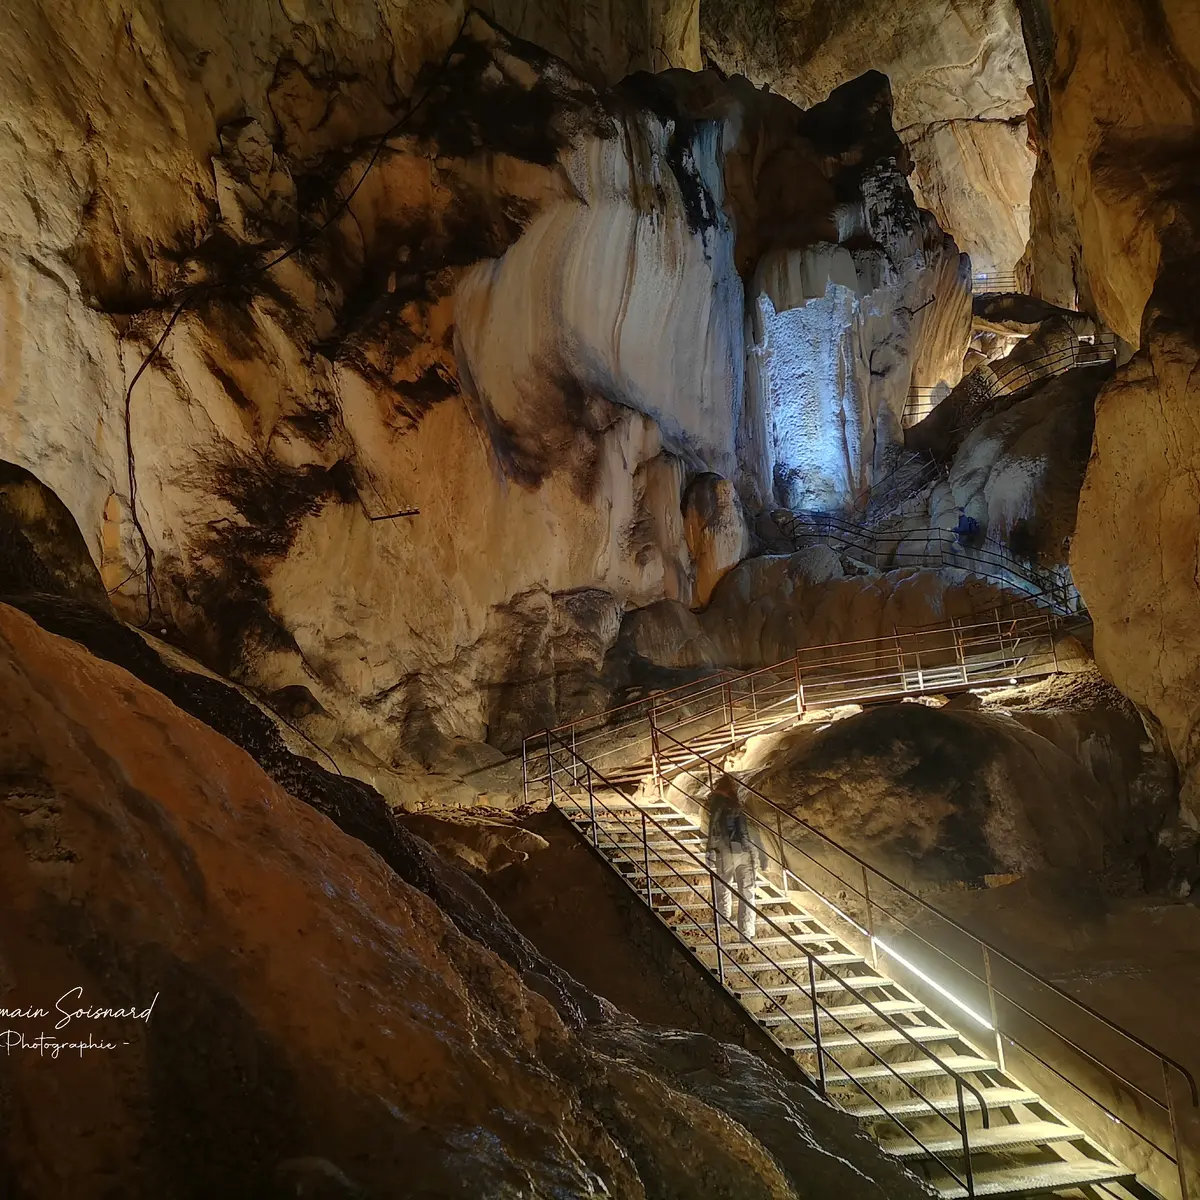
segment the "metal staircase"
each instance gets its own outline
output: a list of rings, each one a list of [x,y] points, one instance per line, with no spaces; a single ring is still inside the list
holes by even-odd
[[[718,914],[719,879],[705,865],[706,793],[729,755],[757,735],[785,728],[815,708],[939,691],[1055,671],[1054,629],[1038,617],[978,626],[948,626],[874,641],[811,649],[776,667],[677,689],[529,739],[525,748],[526,787],[531,795],[541,788],[587,841],[758,1026],[801,1067],[824,1096],[864,1122],[880,1143],[946,1198],[1054,1195],[1122,1200],[1189,1196],[1178,1127],[1180,1079],[1197,1105],[1196,1083],[1183,1066],[1018,964],[751,787],[749,812],[769,864],[752,897],[757,927],[753,940],[742,939],[735,922]],[[1158,1078],[1109,1065],[1079,1037],[1087,1021],[1147,1059]],[[1039,1011],[1061,1012],[1064,1002],[1078,1019],[1065,1034]],[[1027,1070],[1053,1083],[1056,1107],[1024,1079]],[[1137,1171],[1112,1149],[1113,1130],[1119,1127],[1122,1148],[1136,1147]],[[1132,1097],[1142,1120],[1135,1123],[1116,1098]]]

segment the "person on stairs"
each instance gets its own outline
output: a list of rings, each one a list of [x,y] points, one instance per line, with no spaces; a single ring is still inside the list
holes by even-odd
[[[755,936],[756,915],[752,907],[758,872],[762,865],[762,852],[745,811],[736,778],[724,773],[713,787],[708,800],[709,824],[706,859],[708,868],[715,873],[720,881],[716,885],[718,911],[725,921],[731,920],[734,890],[738,895],[738,927],[743,939],[750,942]],[[723,925],[722,936],[727,933]]]

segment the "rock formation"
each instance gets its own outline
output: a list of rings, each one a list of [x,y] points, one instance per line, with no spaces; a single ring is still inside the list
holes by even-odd
[[[1111,864],[1121,882],[1129,860],[1140,859],[1147,872],[1155,870],[1154,838],[1172,803],[1170,767],[1144,743],[1143,727],[1129,704],[1086,673],[1022,709],[1008,710],[1002,697],[972,710],[955,701],[941,707],[918,703],[884,706],[816,727],[802,727],[752,751],[738,766],[762,793],[895,878],[924,890],[1053,872],[1102,874]],[[809,839],[798,825],[791,835]]]
[[[1118,687],[1160,721],[1186,774],[1183,803],[1191,821],[1197,821],[1197,686],[1196,623],[1200,495],[1195,482],[1200,449],[1195,420],[1200,332],[1191,295],[1199,261],[1200,206],[1194,184],[1196,106],[1199,99],[1200,39],[1191,5],[1183,2],[1114,4],[1052,0],[1026,6],[1025,26],[1037,79],[1039,159],[1031,263],[1035,290],[1056,304],[1078,292],[1082,304],[1141,351],[1102,392],[1097,402],[1095,443],[1079,508],[1078,528],[1072,547],[1072,568],[1095,622],[1097,661]]]
[[[1025,128],[1030,77],[1016,4],[1009,0],[894,5],[871,0],[811,0],[784,4],[774,0],[705,0],[701,7],[701,36],[706,56],[727,71],[742,73],[807,107],[824,98],[832,89],[872,68],[885,72],[891,80],[896,104],[896,125],[912,155],[918,197],[972,259],[977,272],[1010,272],[1022,255],[1029,233],[1030,183],[1034,166]]]

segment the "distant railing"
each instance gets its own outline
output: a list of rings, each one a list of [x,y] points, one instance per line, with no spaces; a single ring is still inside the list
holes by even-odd
[[[944,385],[936,388],[916,387],[910,388],[902,414],[901,422],[904,429],[917,424],[931,413],[938,403],[950,393]]]
[[[834,514],[806,513],[786,513],[774,513],[775,524],[790,538],[797,550],[813,544],[824,544],[876,571],[903,568],[956,568],[1023,592],[1029,599],[1065,615],[1077,612],[1082,602],[1068,574],[1040,568],[1016,555],[1000,542],[988,538],[960,539],[953,531],[928,527],[928,517],[922,514],[898,518],[879,528],[853,522]]]
[[[1003,613],[998,607],[990,619],[977,617],[863,640],[805,647],[783,662],[741,673],[728,671],[576,720],[553,730],[592,764],[619,777],[623,768],[650,757],[651,747],[646,721],[652,717],[658,729],[667,734],[706,723],[738,740],[793,723],[809,709],[996,684],[1050,674],[1057,670],[1056,633],[1060,624],[1048,614]],[[545,764],[538,761],[540,750],[536,735],[526,741],[524,786],[527,800],[547,782]]]
[[[974,378],[978,385],[968,409],[972,414],[1001,396],[1016,394],[1032,384],[1082,367],[1110,365],[1118,355],[1116,334],[1101,333],[1090,338],[1080,337],[1050,349],[1034,358],[1014,361],[999,360],[994,364],[982,364],[965,378]],[[914,387],[909,390],[900,422],[905,429],[918,424],[932,413],[953,391],[943,387]]]
[[[977,295],[1003,293],[1016,293],[1020,290],[1016,273],[1012,271],[1004,272],[977,273],[973,275],[972,284],[972,292]]]

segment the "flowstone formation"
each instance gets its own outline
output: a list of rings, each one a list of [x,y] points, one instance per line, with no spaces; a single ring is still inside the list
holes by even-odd
[[[716,73],[635,75],[608,91],[473,13],[458,40],[445,12],[410,32],[430,62],[403,103],[371,30],[317,19],[250,29],[215,5],[201,30],[148,12],[124,49],[101,53],[91,26],[63,19],[101,129],[117,119],[116,80],[152,79],[154,111],[127,119],[121,157],[97,164],[70,103],[35,72],[9,98],[33,145],[80,145],[65,167],[41,150],[27,155],[10,209],[5,276],[11,314],[10,404],[0,410],[6,457],[50,486],[74,516],[118,611],[255,689],[350,769],[399,799],[419,762],[467,770],[489,761],[481,742],[509,749],[523,732],[597,704],[586,676],[598,668],[627,609],[667,599],[699,605],[737,554],[718,513],[712,530],[687,527],[681,501],[694,478],[713,473],[730,483],[747,520],[781,500],[846,497],[899,446],[899,416],[910,383],[954,385],[970,333],[965,261],[909,193],[885,78],[870,74],[808,111]],[[231,52],[221,39],[252,44],[265,67],[220,73]],[[796,351],[817,337],[819,368],[797,395]]]

